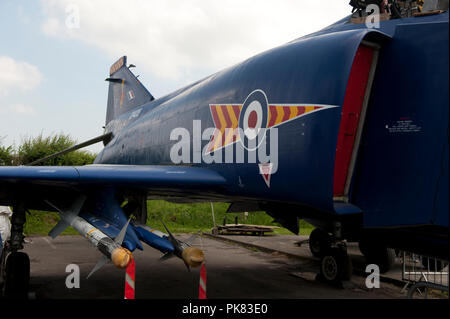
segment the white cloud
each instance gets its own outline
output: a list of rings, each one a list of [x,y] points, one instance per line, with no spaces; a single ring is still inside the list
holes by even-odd
[[[18,90],[23,91],[30,90],[34,88],[40,84],[42,80],[42,76],[40,72],[37,67],[30,64],[26,62],[17,61],[9,57],[5,56],[0,56],[0,95],[7,95],[13,90]]]
[[[14,104],[9,107],[9,110],[12,112],[22,115],[35,115],[36,113],[34,108],[30,106],[18,103],[19,104]]]
[[[130,0],[125,2],[121,0],[98,0],[94,1],[72,0],[42,0],[43,11],[46,18],[41,30],[47,35],[80,40],[104,51],[112,62],[122,55],[128,55],[131,62],[161,78],[170,79],[191,78],[194,73],[200,71],[216,71],[239,62],[253,55],[320,29],[351,13],[348,4],[333,0],[314,1],[308,0],[256,1],[252,0],[229,0],[225,1],[213,0]],[[79,14],[79,28],[69,28],[66,23],[73,13],[70,8],[76,4]]]

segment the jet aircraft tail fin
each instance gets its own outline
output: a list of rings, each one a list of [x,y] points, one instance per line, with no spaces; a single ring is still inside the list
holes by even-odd
[[[110,77],[105,80],[109,82],[108,100],[107,107],[106,124],[120,115],[148,102],[154,100],[154,97],[150,93],[130,70],[130,68],[135,66],[131,64],[127,66],[127,57],[123,56],[110,67]]]

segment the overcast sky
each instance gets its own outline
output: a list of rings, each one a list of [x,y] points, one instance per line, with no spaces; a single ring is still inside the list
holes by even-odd
[[[0,144],[6,145],[19,144],[24,137],[57,133],[69,134],[80,142],[102,134],[106,114],[107,84],[104,80],[108,75],[110,65],[122,55],[128,55],[128,62],[137,66],[133,71],[156,98],[256,54],[318,30],[333,23],[350,14],[351,8],[346,0],[129,0],[40,0],[0,0]],[[100,151],[101,143],[88,149],[94,151]]]

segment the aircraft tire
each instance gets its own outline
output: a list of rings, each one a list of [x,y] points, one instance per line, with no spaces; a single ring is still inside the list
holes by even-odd
[[[382,245],[370,244],[365,241],[360,241],[359,246],[361,253],[365,256],[368,263],[370,264],[374,264],[378,265],[381,273],[385,273],[391,269],[395,262],[396,255],[395,250],[386,247]]]
[[[22,252],[12,252],[7,258],[6,262],[6,266],[5,273],[6,271],[5,282],[5,297],[9,298],[20,299],[26,299],[28,295],[29,282],[30,276],[30,262],[29,258],[27,254]]]
[[[346,280],[350,280],[352,273],[352,265],[351,260],[348,254],[344,252],[339,248],[330,248],[324,255],[321,259],[320,268],[320,275],[322,279],[328,283],[333,284],[339,284]]]
[[[321,258],[327,250],[328,251],[331,247],[331,237],[329,234],[322,230],[318,228],[315,228],[311,233],[309,239],[309,247],[312,254],[316,257]]]

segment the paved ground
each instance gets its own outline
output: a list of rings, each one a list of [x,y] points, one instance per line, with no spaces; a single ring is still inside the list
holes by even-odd
[[[241,246],[203,237],[197,239],[193,244],[203,248],[206,256],[208,298],[277,298],[287,299],[312,298],[404,298],[399,287],[383,282],[380,289],[369,290],[365,288],[363,277],[354,276],[348,289],[335,288],[314,280],[315,274],[318,270],[317,261],[288,258],[276,253],[270,254],[241,247]],[[30,242],[26,244],[25,251],[29,254],[31,261],[31,288],[37,299],[54,298],[70,299],[75,298],[123,298],[124,282],[124,272],[109,264],[92,276],[89,280],[84,279],[101,257],[100,253],[91,247],[87,240],[79,236],[62,236],[53,240],[48,237],[29,237]],[[199,268],[188,272],[181,260],[176,258],[163,262],[157,260],[162,254],[147,246],[144,252],[135,252],[136,268],[136,298],[189,299],[196,299],[198,295]],[[65,272],[67,264],[76,264],[80,266],[81,276],[80,288],[67,289],[65,285],[66,276],[70,274]],[[278,236],[271,239],[287,249],[300,249],[291,245],[293,239],[298,240],[298,236]],[[292,273],[301,273],[303,278],[293,276]],[[263,238],[247,236],[256,241]],[[188,236],[180,235],[181,239]]]
[[[307,241],[310,236],[282,235],[246,236],[244,235],[219,235],[218,238],[225,240],[229,240],[241,243],[245,245],[251,245],[257,247],[266,248],[286,253],[287,255],[294,256],[306,259],[315,260],[309,249],[309,245]],[[367,263],[359,250],[357,243],[348,243],[348,252],[352,259],[353,265],[359,272],[364,272]],[[401,260],[397,257],[397,261],[393,268],[388,272],[381,275],[388,282],[396,282],[397,284],[401,284],[402,278],[402,267]],[[303,242],[299,247],[297,244],[298,242]]]

